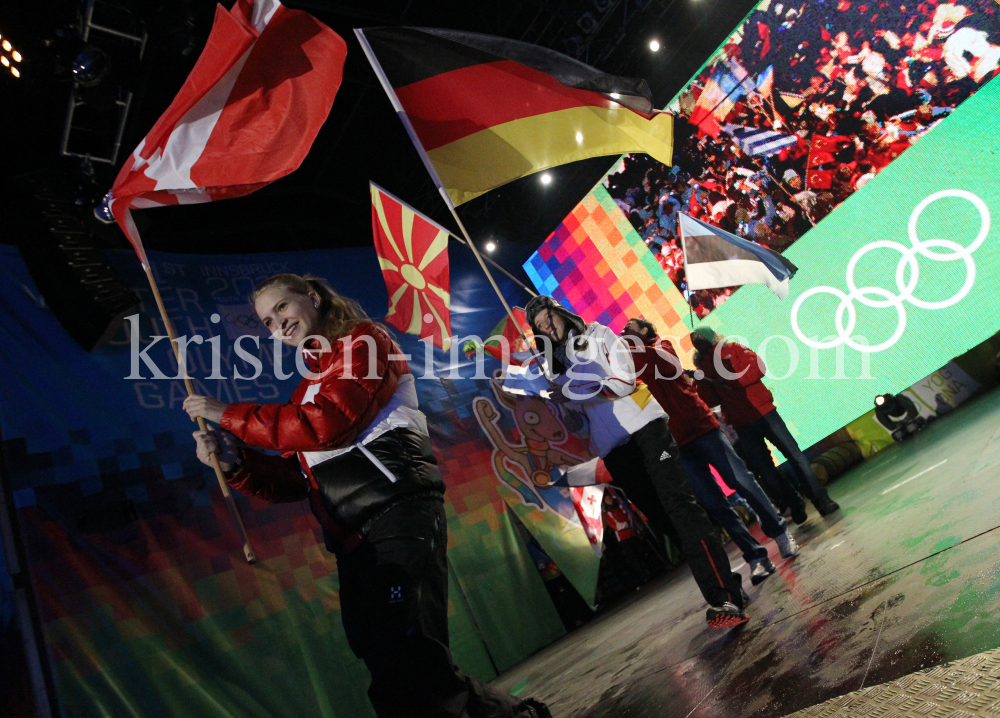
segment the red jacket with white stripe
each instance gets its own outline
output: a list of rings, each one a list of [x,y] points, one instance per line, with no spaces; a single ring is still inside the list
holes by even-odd
[[[304,352],[307,368],[320,378],[305,378],[296,389],[288,404],[266,404],[238,403],[227,406],[221,421],[221,427],[251,446],[287,453],[320,451],[351,443],[391,399],[402,376],[411,373],[403,358],[389,359],[390,354],[400,358],[401,352],[387,333],[376,325],[366,323],[355,327],[350,336],[353,343],[349,355],[343,341],[333,342],[330,352],[318,353]]]
[[[433,460],[426,434],[426,424],[417,407],[413,378],[399,348],[385,330],[369,322],[353,328],[349,353],[343,340],[332,343],[331,352],[304,352],[307,367],[315,377],[303,379],[287,404],[232,403],[225,409],[220,426],[251,446],[283,453],[280,457],[243,449],[243,464],[227,479],[235,489],[273,503],[307,499],[311,487],[320,493],[332,518],[339,524],[356,530],[374,512],[404,494],[430,489],[444,491]],[[350,450],[362,442],[398,480],[392,481],[372,463]],[[393,429],[410,429],[416,438],[400,442],[398,435],[379,438]],[[339,456],[338,471],[325,472],[323,464],[333,465]]]

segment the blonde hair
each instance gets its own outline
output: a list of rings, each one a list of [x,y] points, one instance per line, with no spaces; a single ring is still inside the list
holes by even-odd
[[[333,342],[349,334],[357,325],[372,322],[358,302],[337,293],[326,280],[312,275],[301,276],[289,273],[275,275],[263,281],[255,287],[249,299],[253,305],[262,292],[273,287],[282,287],[304,296],[314,291],[320,298],[318,310],[321,320],[321,334]]]

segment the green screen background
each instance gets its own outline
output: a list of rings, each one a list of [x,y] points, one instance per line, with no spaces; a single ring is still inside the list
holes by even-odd
[[[705,320],[706,324],[764,354],[770,375],[766,382],[774,394],[779,411],[801,446],[809,446],[871,409],[875,394],[902,390],[1000,330],[1000,184],[997,180],[999,140],[996,118],[1000,105],[1000,78],[993,79],[927,135],[830,214],[783,254],[800,268],[790,283],[790,295],[782,301],[761,285],[745,285]],[[966,297],[950,307],[930,310],[905,302],[906,328],[899,340],[887,349],[865,355],[851,348],[811,349],[796,336],[790,321],[795,300],[809,288],[822,285],[848,292],[845,269],[855,253],[873,241],[887,240],[910,246],[907,227],[912,212],[923,199],[940,190],[967,190],[983,200],[993,219],[983,244],[971,255],[976,278]],[[920,214],[915,231],[920,240],[943,239],[968,247],[980,231],[980,214],[970,202],[957,198],[945,198],[930,205]],[[958,293],[966,279],[966,263],[960,259],[936,261],[917,255],[920,276],[912,295],[923,301],[941,301]],[[879,287],[897,296],[896,275],[900,252],[881,248],[867,253],[858,263],[854,274],[856,287]],[[822,340],[836,335],[835,316],[840,299],[822,293],[805,299],[797,317],[802,334]],[[892,337],[899,315],[894,308],[869,308],[856,301],[857,323],[853,333],[876,345]],[[932,246],[929,250],[947,256],[949,249]],[[868,297],[879,302],[886,295]],[[837,372],[838,353],[843,369]],[[907,270],[902,281],[911,281]]]

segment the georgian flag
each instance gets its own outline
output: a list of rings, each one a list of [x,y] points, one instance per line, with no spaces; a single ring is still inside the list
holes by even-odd
[[[144,266],[149,265],[129,209],[207,202],[246,195],[298,169],[327,117],[341,82],[347,46],[341,37],[307,13],[286,8],[277,0],[238,0],[228,12],[218,5],[212,30],[202,54],[175,99],[124,164],[112,188],[109,203],[113,215],[128,236]]]
[[[778,253],[680,212],[680,227],[686,277],[689,290],[728,287],[754,283],[765,285],[781,299],[787,296],[789,279],[796,273],[797,267]]]
[[[582,526],[595,554],[600,558],[604,531],[603,508],[604,484],[610,482],[611,478],[601,458],[596,458],[578,465],[569,467],[566,473],[570,485],[569,492]]]

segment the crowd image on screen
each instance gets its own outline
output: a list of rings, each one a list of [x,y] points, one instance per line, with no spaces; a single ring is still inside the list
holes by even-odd
[[[865,185],[985,83],[1000,73],[1000,7],[995,0],[971,0],[964,4],[905,0],[778,3],[764,0],[713,59],[668,108],[676,114],[674,166],[668,167],[643,155],[625,156],[603,183],[681,292],[686,290],[678,227],[679,211],[780,252],[786,249],[852,194]],[[732,294],[732,288],[702,290],[689,294],[694,312],[703,317]]]

